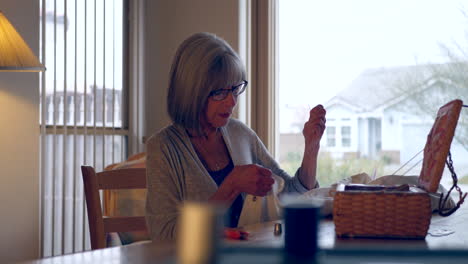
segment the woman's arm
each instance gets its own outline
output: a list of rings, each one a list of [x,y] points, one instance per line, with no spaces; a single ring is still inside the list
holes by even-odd
[[[146,213],[147,223],[152,240],[157,241],[171,240],[175,239],[177,231],[177,220],[180,208],[184,200],[184,188],[188,188],[183,176],[175,168],[179,167],[180,155],[167,145],[161,135],[154,138],[150,138],[147,144],[147,186]],[[243,192],[259,196],[265,196],[271,189],[274,181],[271,175],[271,171],[258,165],[251,164],[247,165],[235,166],[232,172],[228,175],[224,181],[208,200],[229,207],[238,195]]]
[[[229,206],[239,194],[243,192],[257,196],[264,196],[271,190],[274,180],[271,175],[271,170],[255,164],[251,164],[249,165],[244,165],[236,166],[226,178],[215,193],[209,200],[223,203]]]
[[[176,235],[176,228],[177,218],[179,214],[179,208],[181,204],[181,200],[177,186],[181,184],[175,175],[170,165],[170,158],[169,151],[161,145],[160,138],[153,138],[148,141],[147,148],[147,159],[146,163],[147,171],[147,188],[146,211],[146,218],[150,236],[153,241],[157,241],[174,240]]]
[[[282,189],[282,193],[297,193],[301,194],[307,192],[309,189],[306,188],[299,179],[300,168],[298,169],[293,177],[283,170],[282,170],[277,162],[271,155],[263,143],[252,130],[250,137],[249,147],[252,146],[253,162],[271,170],[274,174],[280,177],[284,180],[284,188]]]
[[[227,183],[227,178],[219,187],[217,191],[209,198],[209,202],[210,201],[221,204],[229,208],[236,198],[240,193],[239,191],[234,189],[231,182]]]
[[[285,182],[285,187],[282,192],[290,193],[292,192],[299,193],[303,193],[311,189],[319,187],[316,179],[317,159],[320,144],[320,140],[325,128],[325,111],[320,104],[310,111],[310,118],[305,124],[303,132],[305,139],[305,149],[301,167],[296,172],[294,176],[292,177],[279,167],[279,165],[270,154],[264,145],[255,133],[252,131],[252,137],[255,142],[250,142],[254,147],[254,152],[255,162],[267,168],[271,169],[273,173],[281,177]]]
[[[320,141],[325,129],[326,118],[325,118],[326,112],[322,105],[318,105],[310,110],[309,116],[309,120],[304,124],[303,134],[305,139],[305,145],[304,154],[299,174],[299,178],[301,182],[306,188],[311,189],[315,188],[317,184],[316,177],[317,163],[317,159],[320,146]]]

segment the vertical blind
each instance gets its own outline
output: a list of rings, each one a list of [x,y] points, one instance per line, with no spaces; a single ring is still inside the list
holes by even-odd
[[[41,250],[44,257],[82,251],[90,249],[88,226],[80,165],[93,165],[98,172],[108,165],[124,160],[127,155],[128,143],[128,109],[126,81],[124,66],[126,25],[126,0],[39,0],[41,7],[41,59],[47,69],[41,76],[40,100],[41,150],[40,156],[41,168]]]

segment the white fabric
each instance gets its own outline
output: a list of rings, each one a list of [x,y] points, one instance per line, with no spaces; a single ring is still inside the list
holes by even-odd
[[[238,225],[239,227],[256,223],[277,220],[281,218],[281,210],[280,203],[278,199],[278,194],[283,190],[284,186],[284,180],[280,177],[274,174],[272,175],[275,180],[272,190],[269,194],[264,197],[255,197],[249,194],[244,197],[244,201],[242,211],[240,216]]]

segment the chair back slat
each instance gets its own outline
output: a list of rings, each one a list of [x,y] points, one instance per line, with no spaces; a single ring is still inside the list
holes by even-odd
[[[103,217],[99,190],[112,189],[146,189],[146,168],[136,168],[120,169],[96,173],[93,167],[89,166],[81,166],[82,172],[88,217],[91,245],[92,250],[106,247],[106,241],[105,234],[111,232],[147,231],[145,216],[126,217],[118,216],[111,216]]]
[[[146,168],[130,168],[128,169],[119,169],[101,172],[97,174],[98,176],[99,189],[103,190],[106,189],[146,189]]]

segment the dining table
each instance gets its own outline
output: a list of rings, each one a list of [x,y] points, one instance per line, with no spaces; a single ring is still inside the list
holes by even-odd
[[[447,217],[443,217],[434,212],[428,232],[424,239],[396,239],[374,238],[338,238],[335,233],[333,219],[322,217],[318,226],[318,249],[315,259],[299,263],[342,263],[381,264],[412,263],[416,264],[427,263],[468,263],[468,206],[464,203],[455,213]],[[295,263],[284,250],[284,231],[280,233],[274,231],[275,224],[285,225],[280,220],[244,226],[243,230],[250,234],[246,240],[227,239],[221,240],[217,252],[216,263],[228,264],[233,263],[247,264],[252,263]],[[109,263],[179,263],[177,256],[177,243],[158,243],[149,241],[134,244],[33,260],[25,262],[31,264]]]
[[[464,249],[468,250],[468,205],[463,205],[452,216],[444,217],[436,213],[432,215],[428,233],[424,239],[396,239],[374,238],[338,238],[335,233],[335,226],[331,217],[324,217],[320,222],[318,230],[318,244],[319,248],[327,250],[349,248],[376,247],[380,248],[389,246],[394,247],[398,246],[407,248],[418,249],[438,250],[443,249]],[[274,225],[278,222],[284,229],[284,223],[280,220],[249,225],[244,228],[249,234],[248,240],[229,240],[227,244],[230,246],[238,246],[284,248],[284,232],[278,235],[274,234]]]

